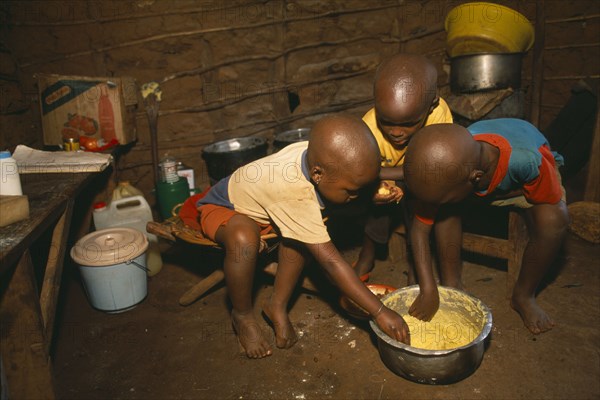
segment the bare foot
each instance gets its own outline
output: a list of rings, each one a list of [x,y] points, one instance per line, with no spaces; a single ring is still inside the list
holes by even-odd
[[[284,348],[286,349],[292,347],[297,342],[298,338],[296,333],[290,321],[286,309],[279,310],[270,303],[266,303],[263,307],[263,313],[267,320],[273,328],[275,335],[275,340],[277,348]]]
[[[252,358],[262,358],[271,355],[272,351],[268,342],[265,338],[259,325],[252,313],[246,314],[241,314],[233,310],[231,315],[232,317],[232,323],[237,335],[239,341],[246,353],[247,357]]]
[[[512,295],[511,302],[511,307],[520,314],[525,326],[534,334],[539,334],[552,329],[555,324],[553,320],[549,317],[547,313],[539,307],[534,297],[526,296],[520,297],[514,294]]]

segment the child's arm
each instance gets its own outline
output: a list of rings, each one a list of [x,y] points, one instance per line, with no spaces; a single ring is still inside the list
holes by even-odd
[[[413,216],[413,222],[409,232],[415,267],[420,288],[419,294],[409,309],[409,314],[421,320],[428,321],[434,316],[438,309],[439,305],[439,296],[437,286],[433,274],[431,252],[429,241],[432,226],[421,221],[415,216]]]
[[[366,287],[359,279],[350,265],[345,261],[332,242],[317,244],[306,244],[307,248],[317,261],[324,269],[330,278],[341,290],[345,295],[355,302],[369,313],[381,329],[388,335],[396,340],[410,344],[410,339],[408,327],[402,317],[388,308],[370,291]]]

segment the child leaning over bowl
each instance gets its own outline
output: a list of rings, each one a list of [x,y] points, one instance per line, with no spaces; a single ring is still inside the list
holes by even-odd
[[[521,269],[511,297],[511,305],[520,315],[526,327],[535,334],[550,330],[555,323],[538,305],[535,298],[537,288],[559,250],[567,228],[569,219],[558,164],[562,164],[562,157],[551,151],[547,140],[534,126],[523,120],[504,118],[477,122],[466,128],[451,124],[434,125],[421,129],[412,139],[407,150],[405,164],[405,182],[410,192],[423,203],[416,213],[410,233],[421,292],[410,308],[410,314],[421,319],[428,320],[435,314],[439,303],[437,288],[433,279],[428,239],[430,230],[437,211],[450,204],[459,202],[473,194],[489,201],[496,206],[515,206],[525,210],[530,238],[523,255]],[[462,226],[458,224],[459,229],[452,235],[460,238]],[[454,278],[455,282],[461,282],[460,269]]]
[[[278,152],[240,168],[230,176],[219,181],[197,204],[202,233],[225,248],[224,270],[227,289],[232,305],[232,323],[240,342],[249,358],[261,358],[272,354],[271,346],[263,334],[253,312],[252,291],[255,266],[261,243],[260,235],[273,228],[281,237],[278,258],[279,265],[271,298],[263,307],[263,312],[275,331],[275,343],[278,348],[290,348],[298,339],[288,315],[288,302],[301,272],[308,254],[312,255],[342,292],[366,310],[385,333],[399,341],[409,342],[408,328],[401,316],[384,306],[378,298],[366,288],[332,243],[323,221],[322,212],[327,204],[344,204],[356,199],[361,189],[371,187],[379,175],[379,155],[376,142],[365,124],[358,118],[340,115],[323,118],[314,125],[309,141],[290,145]]]
[[[398,203],[404,194],[394,182],[403,180],[402,167],[407,146],[413,134],[424,126],[440,123],[453,123],[451,111],[445,101],[437,95],[437,71],[435,65],[423,55],[401,53],[386,59],[377,69],[374,82],[374,107],[363,116],[363,120],[367,124],[378,143],[381,160],[380,178],[382,182],[380,195],[375,198],[376,204],[371,207],[365,224],[363,244],[355,268],[357,275],[366,281],[368,272],[373,269],[377,247],[388,243],[393,221],[402,217],[404,205]],[[435,225],[436,237],[449,242],[452,238],[439,232],[446,227],[445,221]],[[409,284],[415,283],[413,268],[409,268]],[[441,246],[449,247],[454,243],[440,243]]]

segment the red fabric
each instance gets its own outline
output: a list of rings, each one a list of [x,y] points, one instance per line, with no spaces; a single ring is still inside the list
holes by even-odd
[[[199,215],[196,205],[197,201],[205,196],[209,192],[210,186],[202,192],[189,197],[184,203],[179,212],[179,216],[183,223],[193,229],[198,230],[201,228],[200,223],[198,219]]]
[[[558,180],[554,157],[550,150],[547,146],[541,146],[539,150],[542,155],[542,160],[539,169],[539,176],[534,180],[523,185],[523,191],[526,198],[531,204],[556,204],[561,200],[562,194],[561,186]]]
[[[480,192],[476,191],[475,193],[477,196],[484,197],[490,195],[502,181],[508,172],[510,156],[513,149],[507,139],[499,135],[493,134],[483,133],[474,135],[473,138],[478,141],[485,142],[499,149],[500,153],[496,169],[490,183],[485,191]]]
[[[204,204],[199,208],[200,222],[200,230],[205,237],[216,242],[216,231],[222,226],[226,226],[231,218],[237,215],[243,215],[236,211],[222,206],[211,204]],[[274,231],[271,225],[264,225],[256,223],[260,230],[260,236],[265,235]]]
[[[429,204],[425,203],[415,199],[412,203],[413,210],[416,218],[423,223],[427,225],[433,225],[435,220],[436,215],[439,207]]]

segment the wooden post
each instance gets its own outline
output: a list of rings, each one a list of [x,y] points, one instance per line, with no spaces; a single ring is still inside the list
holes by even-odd
[[[534,125],[539,128],[540,118],[541,101],[542,97],[543,81],[544,46],[545,40],[545,9],[544,0],[536,0],[535,42],[533,52],[532,79],[533,90],[531,99],[530,122]]]
[[[585,201],[600,202],[600,102],[598,99],[598,91],[596,94],[597,103],[596,120],[593,136],[592,145],[589,158],[588,167],[588,172],[583,197]]]
[[[15,399],[55,399],[55,395],[51,364],[47,351],[44,323],[40,308],[34,271],[30,253],[27,249],[20,259],[0,304],[0,321],[2,328],[2,339],[0,343],[0,351],[7,382],[8,398]]]

